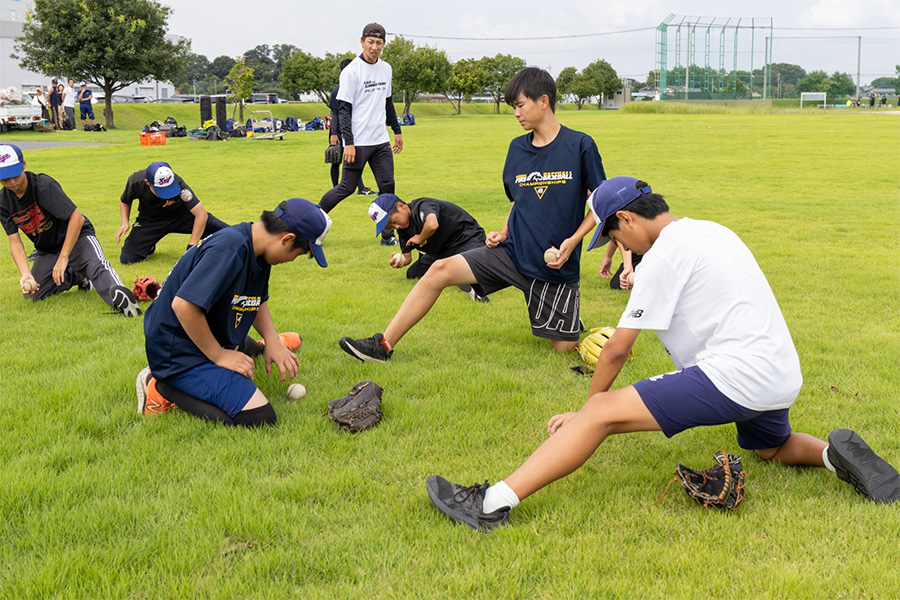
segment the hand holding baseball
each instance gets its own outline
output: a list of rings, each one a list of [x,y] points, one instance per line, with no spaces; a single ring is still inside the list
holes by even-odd
[[[20,282],[20,286],[23,294],[28,295],[33,295],[39,288],[39,286],[33,277],[27,276]]]

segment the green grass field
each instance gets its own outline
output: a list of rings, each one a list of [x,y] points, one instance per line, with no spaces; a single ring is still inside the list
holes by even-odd
[[[0,593],[3,598],[712,598],[890,598],[898,595],[900,507],[871,505],[823,469],[796,469],[765,463],[746,451],[747,495],[738,512],[706,512],[675,487],[655,506],[677,462],[704,469],[717,449],[739,453],[732,425],[690,431],[668,440],[659,433],[611,437],[580,471],[523,501],[506,528],[485,536],[449,522],[428,501],[423,482],[433,472],[464,483],[503,479],[545,439],[548,417],[581,406],[590,382],[570,372],[577,358],[557,355],[530,334],[523,298],[515,289],[497,293],[486,306],[448,289],[428,316],[401,341],[390,364],[362,364],[337,347],[340,335],[365,336],[383,330],[412,285],[387,265],[390,249],[378,246],[364,199],[353,196],[333,210],[334,226],[325,243],[327,270],[304,259],[273,269],[270,305],[277,328],[302,334],[300,380],[310,392],[302,401],[285,400],[286,385],[257,368],[256,382],[273,403],[280,421],[275,428],[252,431],[210,425],[177,411],[152,419],[135,414],[134,378],[145,363],[142,322],[113,315],[95,293],[69,292],[36,304],[21,299],[14,265],[6,250],[0,260]],[[795,428],[824,438],[833,427],[852,426],[889,461],[900,465],[897,358],[900,354],[899,116],[832,111],[666,114],[563,110],[560,121],[595,137],[608,175],[638,175],[667,197],[674,214],[718,221],[736,231],[754,252],[779,300],[801,358],[805,383],[791,415]],[[107,141],[111,145],[27,151],[27,169],[52,175],[94,224],[106,252],[126,284],[145,274],[163,280],[184,247],[186,236],[169,236],[147,262],[122,267],[113,238],[119,222],[118,199],[129,173],[165,159],[189,182],[208,210],[229,223],[253,219],[290,196],[318,200],[331,184],[325,163],[326,131],[292,133],[283,141],[170,139],[165,147],[140,147],[136,128],[168,111],[138,113],[116,106],[118,130],[105,133],[5,134],[1,140]],[[415,108],[419,124],[404,131],[405,149],[396,159],[397,193],[406,200],[428,195],[456,202],[476,216],[487,231],[501,227],[509,206],[499,182],[508,142],[522,132],[510,114],[443,116]],[[354,437],[337,430],[325,417],[325,404],[365,378],[385,387],[383,423]],[[582,318],[589,327],[616,323],[628,298],[596,275],[602,252],[590,252],[582,260]],[[644,333],[614,387],[672,369],[653,333]]]

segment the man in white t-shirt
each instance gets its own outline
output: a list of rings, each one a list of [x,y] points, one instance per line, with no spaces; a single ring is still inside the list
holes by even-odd
[[[716,223],[672,216],[663,198],[642,181],[629,177],[616,177],[602,183],[591,195],[590,204],[598,228],[588,250],[606,244],[610,239],[644,257],[635,273],[635,284],[617,329],[600,354],[587,400],[580,411],[555,415],[548,423],[549,438],[511,476],[491,487],[487,483],[468,487],[453,484],[436,475],[429,478],[426,488],[434,504],[452,520],[483,530],[506,524],[509,511],[522,499],[580,467],[610,434],[660,430],[668,437],[697,426],[735,423],[739,447],[755,452],[760,458],[795,465],[826,467],[876,503],[900,502],[900,473],[876,454],[850,429],[832,430],[827,443],[806,433],[792,432],[788,412],[802,385],[799,359],[773,292],[750,251],[732,231]],[[642,329],[654,329],[678,370],[609,392]]]
[[[63,92],[62,102],[65,114],[65,119],[70,129],[75,129],[75,111],[74,109],[76,97],[76,93],[74,90],[74,79],[69,78]]]
[[[379,23],[369,23],[363,30],[361,39],[362,53],[341,71],[338,95],[344,166],[339,184],[324,194],[319,204],[327,214],[341,201],[355,192],[364,167],[368,163],[375,177],[379,194],[393,194],[395,190],[393,156],[403,149],[403,139],[393,103],[391,86],[392,72],[391,66],[379,58],[385,43],[385,30]],[[393,230],[385,230],[381,242],[384,246],[397,244]],[[392,148],[386,127],[390,127],[394,133],[394,143]]]

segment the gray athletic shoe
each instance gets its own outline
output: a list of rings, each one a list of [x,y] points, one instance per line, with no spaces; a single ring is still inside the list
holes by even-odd
[[[490,302],[490,298],[484,294],[484,296],[477,293],[472,285],[466,284],[456,286],[463,292],[472,300],[478,302],[486,303]]]
[[[831,432],[828,437],[829,445],[827,451],[828,460],[836,470],[837,475],[840,479],[853,485],[858,492],[877,503],[890,503],[900,500],[900,475],[896,469],[880,457],[852,430],[841,428]]]
[[[111,298],[113,307],[127,317],[135,317],[140,316],[142,312],[131,290],[124,286],[120,285],[112,285],[109,292]]]
[[[369,362],[376,361],[385,362],[391,358],[393,351],[388,352],[382,341],[384,337],[380,332],[369,338],[355,339],[347,337],[340,338],[339,343],[340,348],[352,356],[362,361]]]
[[[453,521],[464,524],[475,530],[486,531],[508,524],[509,508],[505,508],[486,514],[482,511],[485,493],[489,486],[488,482],[467,487],[452,483],[437,475],[433,475],[427,479],[426,488],[430,499],[439,510]]]

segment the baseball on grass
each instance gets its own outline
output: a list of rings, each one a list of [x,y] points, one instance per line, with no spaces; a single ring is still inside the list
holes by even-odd
[[[287,390],[286,394],[288,398],[293,399],[298,399],[303,398],[306,394],[306,388],[302,384],[296,383],[290,385]]]
[[[33,279],[26,279],[22,286],[25,293],[29,294],[34,293],[37,289],[37,282]]]
[[[559,257],[558,254],[558,249],[551,247],[545,251],[544,256],[545,263],[552,263],[557,261]]]
[[[632,273],[629,273],[626,279],[628,284],[631,286],[634,286],[634,272],[630,272]]]

